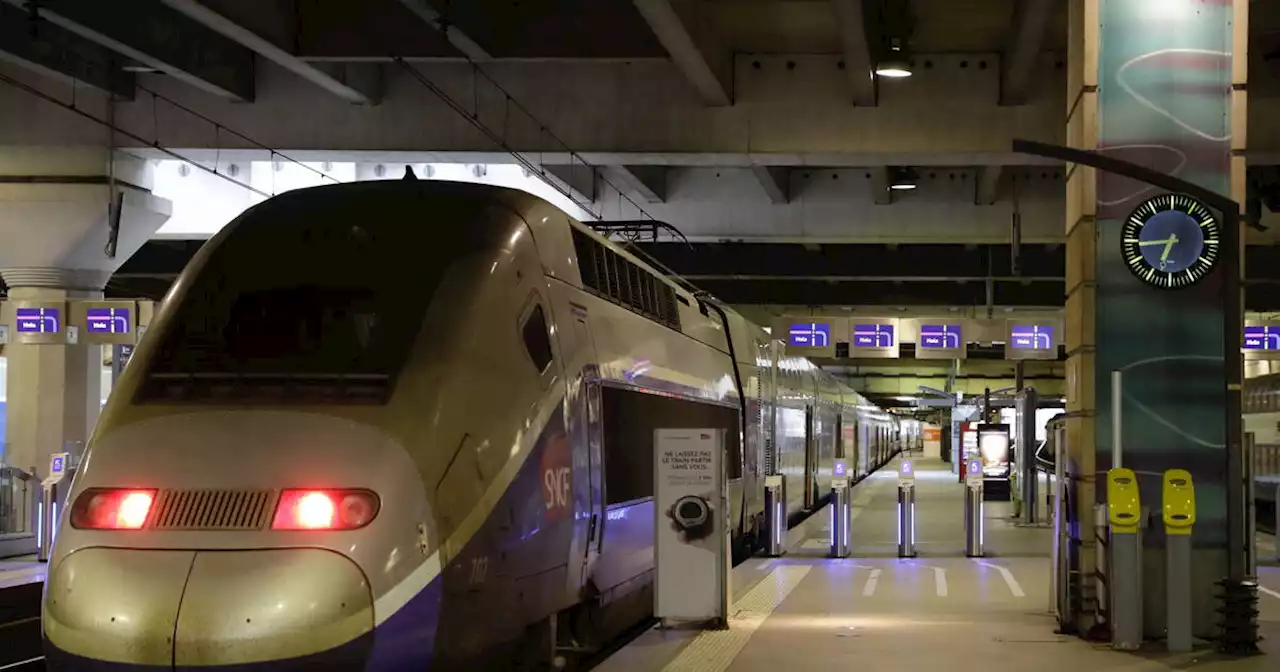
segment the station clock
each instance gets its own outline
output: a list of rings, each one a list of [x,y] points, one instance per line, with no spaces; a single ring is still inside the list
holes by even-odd
[[[1212,211],[1199,200],[1180,194],[1164,194],[1149,199],[1138,206],[1124,223],[1121,236],[1122,256],[1129,269],[1140,280],[1152,286],[1164,289],[1175,289],[1188,287],[1202,279],[1210,272],[1220,257],[1220,225]]]

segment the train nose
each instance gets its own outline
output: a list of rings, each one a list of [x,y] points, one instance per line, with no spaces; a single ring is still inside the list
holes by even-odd
[[[170,551],[88,548],[67,555],[48,577],[43,616],[49,670],[96,668],[104,662],[135,669],[165,669],[195,667],[214,671],[220,666],[234,666],[236,670],[306,668],[361,669],[371,650],[374,615],[369,583],[361,570],[347,558],[330,551],[315,549],[282,549],[239,551]]]

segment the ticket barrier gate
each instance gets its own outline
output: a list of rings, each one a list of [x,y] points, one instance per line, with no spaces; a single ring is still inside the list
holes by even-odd
[[[37,534],[37,561],[48,562],[56,534],[60,505],[66,501],[66,492],[60,492],[63,481],[67,483],[65,490],[69,491],[70,474],[73,470],[70,453],[58,453],[51,456],[50,471],[49,476],[42,480],[41,500],[37,510],[38,521]]]
[[[830,523],[830,555],[834,558],[847,558],[850,554],[851,496],[847,466],[844,460],[836,460],[832,479],[830,503],[831,518]]]
[[[984,557],[984,538],[983,473],[980,459],[971,459],[966,461],[965,474],[964,524],[965,534],[965,553],[967,557]]]
[[[770,557],[779,557],[785,553],[785,540],[787,529],[787,518],[785,484],[785,478],[781,475],[770,475],[765,477],[765,500],[766,554]]]
[[[913,462],[909,460],[902,460],[899,465],[897,494],[898,498],[897,518],[898,538],[898,558],[916,558],[915,539],[915,497],[915,475]]]

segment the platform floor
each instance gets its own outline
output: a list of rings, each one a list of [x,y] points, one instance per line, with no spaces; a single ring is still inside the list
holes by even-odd
[[[47,563],[38,563],[33,555],[0,560],[0,589],[8,588],[31,583],[39,583],[44,581],[47,570]]]
[[[1186,668],[1246,672],[1280,669],[1280,568],[1262,568],[1261,625],[1266,655],[1245,659],[1219,659],[1207,649],[1175,657],[1158,650],[1125,654],[1072,637],[1055,635],[1049,600],[1050,529],[1017,526],[1009,521],[1009,503],[987,503],[987,558],[964,558],[960,514],[964,490],[942,462],[917,461],[918,559],[896,558],[896,468],[887,467],[854,489],[851,559],[826,559],[828,514],[820,512],[788,534],[788,553],[780,559],[753,559],[735,568],[731,581],[734,600],[729,631],[649,630],[596,668],[597,672],[680,671],[698,672],[832,669],[903,670],[1079,672],[1085,670],[1137,672]]]

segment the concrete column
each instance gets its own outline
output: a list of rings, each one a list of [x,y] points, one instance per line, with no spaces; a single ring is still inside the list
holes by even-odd
[[[1084,576],[1094,572],[1092,504],[1103,499],[1099,477],[1111,464],[1111,370],[1125,371],[1123,440],[1125,465],[1137,471],[1144,498],[1158,508],[1159,474],[1169,468],[1187,468],[1195,477],[1199,507],[1195,544],[1194,634],[1211,637],[1216,619],[1213,582],[1226,575],[1225,437],[1222,308],[1220,276],[1211,276],[1195,286],[1179,290],[1156,290],[1135,279],[1122,262],[1119,229],[1137,206],[1160,191],[1120,177],[1076,166],[1067,177],[1067,264],[1068,438],[1071,461],[1081,479],[1077,500]],[[1194,0],[1069,1],[1068,143],[1158,169],[1243,201],[1247,59],[1247,0],[1207,3]],[[1163,532],[1157,529],[1146,537],[1148,598],[1162,600]],[[1148,637],[1160,624],[1148,622]]]
[[[12,325],[14,301],[67,301],[100,298],[109,276],[167,220],[171,212],[170,202],[150,195],[147,163],[129,157],[113,156],[102,147],[0,148],[0,276],[9,290],[2,322]],[[101,346],[20,343],[13,332],[4,353],[7,359],[7,447],[3,463],[46,475],[49,455],[61,451],[69,444],[87,442],[99,412],[102,353]],[[123,196],[114,256],[107,254],[114,192]]]

